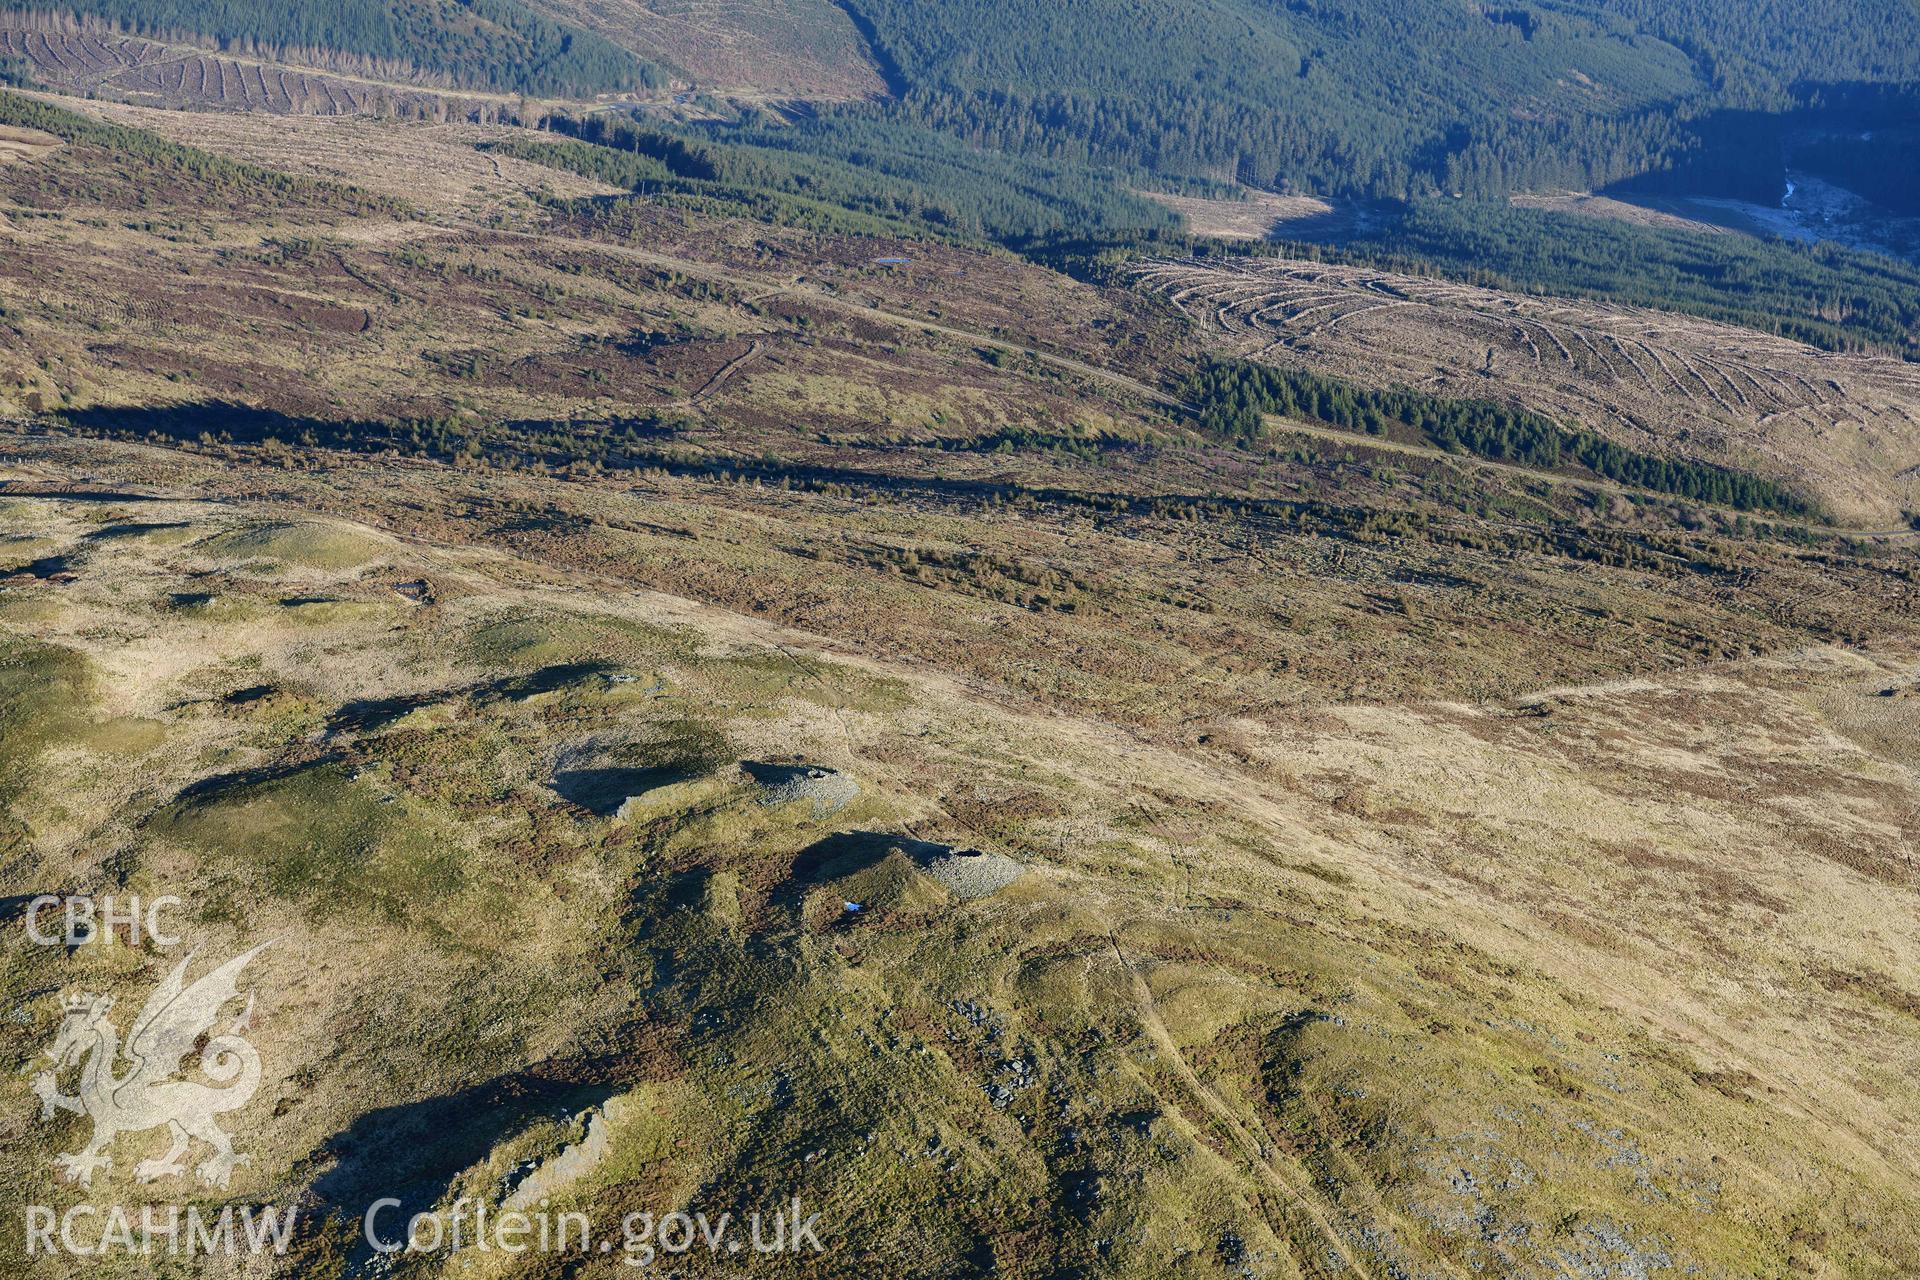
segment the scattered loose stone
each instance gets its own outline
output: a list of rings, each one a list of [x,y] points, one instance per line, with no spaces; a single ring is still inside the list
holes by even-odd
[[[851,777],[837,770],[817,765],[786,765],[746,761],[740,768],[760,789],[760,803],[768,807],[776,807],[802,800],[812,801],[812,815],[816,820],[826,818],[838,812],[860,794],[860,787]]]

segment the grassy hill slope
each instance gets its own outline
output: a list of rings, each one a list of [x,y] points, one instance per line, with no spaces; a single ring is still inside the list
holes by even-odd
[[[571,1159],[557,1201],[606,1223],[637,1207],[747,1213],[777,1193],[820,1212],[827,1253],[788,1274],[1196,1276],[1816,1274],[1901,1275],[1920,1265],[1901,1129],[1913,1103],[1912,740],[1916,702],[1875,696],[1909,677],[1917,651],[1890,636],[1872,655],[1825,646],[1633,680],[1536,687],[1512,701],[1336,698],[1242,712],[1169,738],[953,671],[972,614],[1026,628],[1034,615],[957,582],[834,565],[832,598],[802,599],[824,566],[793,557],[897,526],[903,510],[669,478],[604,487],[372,459],[305,472],[168,449],[9,438],[14,492],[111,484],[112,500],[0,495],[18,556],[60,557],[70,579],[12,586],[0,601],[9,684],[62,710],[10,750],[18,881],[184,896],[194,942],[221,956],[277,936],[255,973],[263,1094],[229,1122],[250,1157],[229,1195],[310,1207],[288,1276],[361,1274],[353,1239],[372,1196],[403,1194],[410,1210],[503,1193],[603,1117],[605,1150]],[[1129,531],[960,512],[914,519],[922,544],[969,537],[1044,564],[1090,536],[1108,569],[1177,581]],[[137,1007],[170,956],[20,947],[5,962],[12,990],[85,986]],[[789,577],[810,632],[622,586],[674,559],[707,580]],[[141,1194],[123,1163],[86,1192],[51,1180],[46,1157],[74,1135],[36,1133],[3,1154],[7,1205]],[[939,845],[991,848],[1024,868],[998,892],[964,897],[931,870]],[[860,787],[843,805],[767,802],[765,763],[831,766]],[[1521,682],[1546,655],[1532,648],[1530,560],[1490,592]],[[1618,628],[1657,624],[1669,606],[1613,573],[1583,579]],[[1019,645],[1003,655],[1035,684],[1084,680],[1090,658]],[[1382,678],[1413,653],[1296,613]],[[467,1275],[490,1260],[474,1252],[408,1257],[408,1276]],[[933,655],[907,663],[869,645],[851,608]],[[54,1001],[33,999],[11,1033],[22,1055],[50,1035]],[[46,1274],[141,1275],[113,1258],[50,1260]],[[1116,615],[1105,632],[1123,666],[1151,616]],[[1289,544],[1287,564],[1356,546],[1308,534]],[[1408,585],[1410,618],[1454,589]],[[618,1262],[574,1256],[579,1275],[619,1275]],[[1495,559],[1451,557],[1453,572],[1500,573]],[[25,1077],[9,1076],[8,1105],[31,1110]],[[1288,596],[1327,587],[1296,571]]]
[[[54,1176],[85,1120],[40,1121],[31,1083],[69,991],[113,995],[121,1028],[184,951],[5,947],[0,1220],[31,1204],[298,1203],[306,1226],[282,1262],[164,1266],[207,1278],[626,1276],[623,1255],[415,1254],[374,1268],[355,1236],[374,1197],[425,1210],[529,1189],[607,1226],[630,1212],[744,1214],[801,1198],[825,1246],[768,1274],[928,1277],[1861,1276],[1920,1273],[1914,1162],[1920,627],[1909,538],[1860,535],[1543,463],[1526,447],[1492,461],[1344,428],[1372,400],[1322,380],[1243,438],[1214,433],[1168,395],[1231,320],[1262,350],[1292,325],[1340,324],[1286,361],[1416,383],[1437,355],[1347,347],[1373,335],[1476,334],[1434,349],[1475,397],[1578,396],[1605,407],[1607,342],[1679,322],[1307,263],[1171,262],[1166,298],[1071,279],[984,244],[783,225],[722,201],[623,197],[617,226],[555,201],[615,191],[488,144],[555,142],[525,129],[356,119],[193,115],[83,102],[10,107],[36,133],[0,167],[0,635],[0,893],[172,894],[196,965],[277,938],[247,975],[263,1084],[225,1123],[246,1156],[225,1193],[135,1170],[164,1140],[126,1135],[90,1189]],[[1756,344],[1737,367],[1689,392],[1742,406],[1762,374],[1824,369],[1840,420],[1899,362]],[[1913,457],[1836,451],[1827,475],[1742,447],[1771,477],[1829,492],[1892,485]],[[1630,352],[1650,378],[1725,340],[1693,329]],[[58,1256],[36,1273],[135,1280],[155,1259]],[[1311,271],[1310,287],[1423,320],[1372,326],[1281,278]],[[1730,459],[1704,432],[1633,447]],[[737,1258],[676,1257],[688,1280],[739,1274]]]

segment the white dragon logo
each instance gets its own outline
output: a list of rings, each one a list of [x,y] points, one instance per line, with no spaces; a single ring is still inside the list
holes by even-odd
[[[32,1087],[42,1103],[42,1120],[52,1120],[57,1108],[93,1118],[93,1137],[81,1151],[56,1156],[56,1164],[73,1180],[88,1186],[95,1170],[113,1166],[108,1150],[119,1133],[136,1133],[166,1124],[172,1144],[163,1157],[141,1161],[133,1170],[137,1181],[148,1182],[184,1172],[182,1158],[195,1138],[215,1149],[195,1170],[207,1186],[227,1187],[233,1169],[250,1158],[236,1154],[214,1117],[243,1107],[257,1090],[262,1076],[259,1054],[239,1033],[248,1027],[253,1002],[226,1033],[204,1040],[223,1006],[239,995],[236,984],[240,972],[269,943],[264,943],[232,959],[187,987],[184,977],[193,954],[180,962],[152,995],[132,1027],[124,1051],[128,1068],[116,1075],[121,1051],[116,1030],[107,1017],[114,1004],[112,996],[72,995],[63,1000],[65,1015],[47,1057],[53,1065],[35,1076]],[[201,1071],[224,1088],[172,1079],[185,1056],[199,1047]],[[58,1093],[58,1075],[84,1058],[76,1096]]]

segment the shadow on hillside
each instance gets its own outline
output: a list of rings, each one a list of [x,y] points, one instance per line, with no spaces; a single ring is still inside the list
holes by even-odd
[[[408,1219],[445,1199],[458,1175],[487,1158],[496,1146],[538,1119],[567,1117],[606,1101],[622,1088],[614,1078],[596,1079],[597,1071],[587,1063],[567,1063],[554,1068],[509,1074],[456,1092],[369,1111],[314,1152],[313,1161],[332,1165],[311,1184],[322,1216],[341,1213],[356,1226],[356,1242],[349,1260],[349,1275],[369,1274],[377,1256],[358,1227],[375,1201],[398,1200],[375,1217],[374,1228],[384,1241],[402,1240]]]
[[[563,770],[555,773],[551,784],[554,791],[565,799],[600,817],[609,817],[618,813],[627,801],[657,789],[699,776],[689,770],[666,767],[637,768],[616,766]]]
[[[527,674],[411,694],[348,701],[340,705],[328,719],[325,736],[374,731],[395,722],[414,711],[427,706],[463,698],[519,700],[558,691],[595,677],[609,676],[620,669],[613,664],[593,661],[547,665]]]
[[[655,469],[677,477],[757,482],[769,486],[830,487],[965,504],[1041,501],[1093,509],[1108,515],[1154,515],[1169,509],[1197,508],[1218,515],[1263,517],[1338,510],[1309,502],[1272,498],[1247,498],[1197,492],[1133,493],[1102,489],[1079,489],[927,474],[903,474],[856,467],[735,458],[696,461],[668,452],[577,438],[560,441],[570,423],[521,421],[490,424],[314,419],[218,401],[191,405],[73,410],[64,416],[73,427],[143,439],[199,440],[203,435],[242,444],[272,441],[353,452],[394,450],[413,456],[448,459],[475,445],[492,454],[551,462],[590,458],[611,469]],[[533,528],[551,524],[551,519],[528,517]]]
[[[924,866],[937,857],[951,852],[950,846],[885,832],[848,831],[834,833],[802,849],[790,865],[788,876],[769,896],[770,905],[797,909],[810,889],[827,882],[856,874],[885,860],[893,851],[898,850],[917,866]]]

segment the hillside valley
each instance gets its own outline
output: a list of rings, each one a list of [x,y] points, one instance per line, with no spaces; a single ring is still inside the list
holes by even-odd
[[[0,185],[0,1250],[27,1275],[216,1280],[671,1275],[1888,1280],[1920,1274],[1920,867],[1920,267],[1862,244],[1797,243],[1705,217],[1700,200],[1775,202],[1726,139],[1777,138],[1807,110],[1895,111],[1912,82],[1911,7],[1860,0],[1835,19],[1773,5],[1290,6],[1077,6],[551,1],[241,7],[96,0],[1,20]],[[143,1212],[277,1214],[283,1237],[222,1253],[175,1226],[150,1250],[112,1247],[100,1223]],[[592,1234],[508,1251],[459,1235],[515,1214],[575,1216]],[[168,905],[87,941],[42,935],[71,903]],[[1798,163],[1843,187],[1890,152],[1834,148]],[[744,1225],[780,1213],[778,1250]]]

